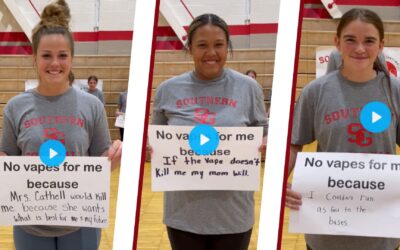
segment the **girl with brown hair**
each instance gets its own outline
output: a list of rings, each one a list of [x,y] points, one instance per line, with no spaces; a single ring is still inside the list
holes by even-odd
[[[114,167],[118,164],[121,156],[122,144],[119,140],[111,143],[105,112],[102,103],[95,97],[70,86],[74,78],[71,70],[74,53],[74,44],[72,35],[69,29],[70,12],[67,4],[64,0],[60,0],[45,7],[41,16],[41,21],[33,28],[32,37],[33,60],[37,70],[39,84],[36,89],[29,90],[11,99],[4,108],[3,131],[0,146],[0,151],[5,155],[15,156],[20,155],[37,155],[41,144],[47,140],[46,131],[56,131],[58,138],[64,145],[69,156],[107,156]],[[101,230],[97,228],[85,228],[60,226],[30,225],[28,226],[14,226],[14,243],[17,250],[30,250],[34,249],[47,250],[97,250],[99,245]],[[59,115],[73,117],[84,121],[84,126],[79,126],[69,123],[60,124],[52,121]],[[36,126],[24,126],[24,122],[30,119],[35,119],[46,116],[45,122]]]
[[[194,65],[194,70],[172,78],[164,82],[158,87],[153,110],[153,124],[164,125],[187,125],[206,124],[214,126],[260,126],[264,128],[264,135],[266,135],[267,127],[267,119],[264,104],[263,93],[256,81],[239,72],[225,68],[228,53],[231,48],[228,27],[224,20],[213,14],[204,14],[195,18],[189,26],[187,44],[187,48],[193,59]],[[203,250],[216,249],[244,250],[248,248],[254,221],[254,192],[246,191],[176,191],[164,193],[164,223],[166,224],[172,250]],[[198,101],[185,105],[181,105],[182,98],[191,98]],[[214,102],[201,102],[205,96],[213,100],[222,100]],[[232,100],[230,104],[223,100]]]
[[[383,23],[377,14],[369,10],[356,8],[350,10],[343,15],[338,25],[335,40],[336,46],[341,55],[342,61],[341,68],[315,80],[305,87],[295,107],[295,111],[291,141],[289,171],[294,168],[297,153],[302,150],[303,145],[311,143],[316,140],[318,143],[317,152],[379,153],[396,154],[396,144],[400,146],[400,128],[398,119],[400,100],[400,82],[396,79],[390,77],[388,72],[378,59],[384,45],[384,34]],[[400,240],[391,238],[305,234],[308,249],[317,250],[355,250],[359,249],[378,250],[392,250],[398,247]],[[372,101],[378,101],[386,104],[391,109],[392,117],[390,126],[384,131],[378,134],[366,131],[360,123],[360,111],[363,106]],[[292,190],[289,183],[287,190],[285,204],[289,208],[296,210],[300,209],[302,203],[301,194]],[[329,114],[339,110],[354,110],[349,115],[339,120],[330,118]],[[358,135],[353,134],[357,130]]]

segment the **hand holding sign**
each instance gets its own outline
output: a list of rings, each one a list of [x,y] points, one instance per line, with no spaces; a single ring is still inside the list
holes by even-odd
[[[285,206],[291,209],[295,210],[299,210],[302,203],[302,198],[301,194],[292,190],[291,185],[289,182],[287,185],[286,191]]]
[[[103,156],[107,156],[109,161],[111,161],[111,170],[113,170],[120,165],[121,158],[122,154],[122,148],[123,144],[122,141],[118,140],[115,140],[107,151],[103,153]]]
[[[400,200],[398,196],[399,184],[397,174],[400,170],[400,157],[392,155],[343,153],[299,153],[293,179],[293,189],[302,195],[302,205],[298,211],[292,210],[290,216],[289,231],[316,234],[351,235],[400,238],[400,233],[396,229],[400,223]],[[287,199],[287,205],[294,200]]]
[[[39,157],[19,156],[7,156],[0,159],[0,182],[3,187],[0,191],[0,225],[53,225],[99,227],[108,227],[110,163],[105,157],[67,157],[59,167],[53,167],[47,166],[40,162]]]
[[[117,127],[124,128],[125,118],[125,114],[120,112],[118,113],[120,113],[116,118],[116,120],[114,126]]]

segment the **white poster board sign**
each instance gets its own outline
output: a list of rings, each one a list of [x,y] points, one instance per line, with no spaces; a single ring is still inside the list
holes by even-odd
[[[103,228],[108,226],[110,175],[110,163],[106,157],[67,157],[60,167],[47,167],[40,161],[39,157],[31,156],[8,156],[0,158],[0,182],[2,187],[0,191],[0,225],[52,225],[86,227],[96,227]]]
[[[350,235],[400,238],[398,227],[400,223],[400,197],[399,193],[400,187],[400,157],[394,155],[372,154],[340,153],[298,153],[292,185],[292,189],[302,195],[302,205],[298,211],[291,210],[289,226],[289,232],[298,233],[341,235]]]
[[[114,126],[117,127],[124,128],[125,118],[125,114],[121,115],[120,115],[116,117],[116,120]]]
[[[388,48],[385,47],[383,50],[383,54],[384,53],[387,66],[387,67],[389,71],[392,75],[393,76],[397,78],[400,78],[400,48],[396,48],[392,47]]]
[[[336,50],[336,47],[332,46],[320,46],[316,48],[316,78],[318,78],[326,74],[328,63],[330,58],[329,58],[332,51]]]
[[[88,88],[87,79],[75,79],[72,85],[74,87],[81,90],[87,90]],[[35,88],[38,86],[38,80],[36,79],[25,80],[25,91]],[[99,79],[98,78],[98,83],[96,87],[98,89],[102,91],[103,91],[103,80]]]
[[[337,48],[333,46],[321,46],[316,48],[316,79],[326,74],[328,63],[330,59],[330,54]],[[389,71],[393,77],[400,78],[400,48],[390,47],[384,47],[383,52],[386,61],[387,67]]]
[[[190,148],[188,141],[188,136],[193,128],[193,126],[166,126],[150,125],[148,133],[149,143],[153,150],[151,163],[152,167],[152,191],[192,190],[259,190],[260,180],[261,154],[258,150],[262,143],[263,131],[263,127],[214,127],[219,133],[219,144],[217,149],[210,155],[196,155]]]

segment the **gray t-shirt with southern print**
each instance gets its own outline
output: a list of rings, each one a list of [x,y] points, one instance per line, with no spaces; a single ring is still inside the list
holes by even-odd
[[[226,68],[221,76],[211,81],[203,81],[197,78],[192,71],[168,80],[160,85],[157,91],[153,110],[152,123],[170,125],[195,125],[200,123],[215,126],[263,126],[266,135],[267,127],[267,121],[262,90],[254,80],[238,72]],[[254,225],[254,201],[253,192],[243,191],[178,191],[178,192],[164,192],[164,222],[167,226],[181,230],[201,234],[220,234],[241,233],[249,230]]]
[[[101,156],[109,147],[111,143],[105,111],[101,102],[95,97],[84,92],[71,87],[63,95],[49,97],[40,95],[36,90],[29,90],[11,99],[7,104],[4,110],[3,129],[0,146],[0,151],[5,152],[7,155],[14,156],[22,155],[27,156],[37,156],[41,144],[47,140],[58,140],[64,144],[67,152],[67,156]],[[29,233],[38,236],[60,236],[80,229],[75,227],[47,226],[23,226],[22,228]]]
[[[308,144],[316,140],[318,143],[317,152],[324,152],[380,153],[391,154],[396,154],[396,144],[400,144],[400,129],[398,119],[393,115],[390,127],[382,133],[370,133],[363,128],[360,123],[360,113],[363,106],[372,101],[382,102],[391,107],[388,101],[388,93],[391,92],[393,99],[394,107],[397,111],[397,118],[400,110],[400,83],[397,79],[391,78],[391,90],[389,91],[387,78],[382,71],[372,80],[362,83],[356,83],[345,79],[339,71],[334,71],[315,80],[305,87],[295,107],[291,144],[302,145]],[[400,244],[400,239],[371,237],[320,235],[305,235],[307,243],[314,250],[355,250],[359,249],[378,250],[392,250]]]

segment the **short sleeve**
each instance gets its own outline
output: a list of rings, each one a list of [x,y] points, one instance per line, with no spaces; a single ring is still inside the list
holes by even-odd
[[[261,87],[257,84],[254,89],[255,93],[255,98],[253,98],[254,101],[252,111],[252,120],[251,125],[254,126],[262,126],[263,128],[263,136],[267,136],[268,126],[268,121],[265,107],[264,98],[264,96]]]
[[[6,106],[6,107],[3,114],[3,123],[1,140],[0,145],[0,150],[10,156],[14,156],[21,155],[21,151],[18,146],[17,143],[17,133],[15,125],[15,122],[13,122],[11,113],[8,106]]]
[[[97,102],[94,106],[95,110],[94,114],[95,114],[93,126],[93,131],[90,143],[89,152],[89,156],[100,156],[109,148],[111,144],[111,140],[110,135],[108,128],[108,123],[106,117],[105,109]]]
[[[105,102],[104,100],[104,96],[103,92],[100,92],[100,100],[103,104],[104,106]]]
[[[292,131],[291,144],[298,145],[303,145],[311,143],[315,140],[315,129],[314,125],[315,109],[315,103],[314,105],[315,100],[314,96],[311,91],[312,83],[303,89],[303,91],[298,100],[295,106]]]
[[[396,136],[396,143],[399,147],[400,145],[400,81],[396,78],[391,77],[390,80],[390,81],[392,88],[393,99],[392,99],[394,103],[393,102],[394,108],[394,112],[397,116]]]
[[[165,115],[165,113],[162,107],[163,100],[162,99],[163,93],[162,95],[163,89],[160,85],[156,92],[156,96],[153,105],[152,120],[152,124],[157,125],[168,125],[168,119]]]

